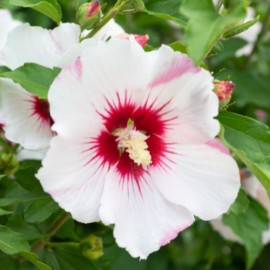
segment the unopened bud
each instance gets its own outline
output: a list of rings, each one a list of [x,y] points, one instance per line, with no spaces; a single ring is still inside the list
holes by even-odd
[[[231,98],[232,91],[234,90],[235,85],[236,84],[230,81],[216,81],[215,83],[214,81],[215,89],[216,90],[214,90],[217,95],[219,99],[219,101],[223,101],[227,100]]]
[[[92,234],[90,235],[89,235],[84,239],[83,240],[81,244],[82,252],[83,255],[88,258],[92,260],[95,260],[99,258],[103,255],[103,246],[102,239]]]
[[[235,83],[234,83],[230,81],[215,81],[214,84],[215,86],[214,91],[218,97],[220,104],[220,108],[224,108],[229,102],[231,98],[231,95],[235,87]]]
[[[3,152],[0,156],[0,175],[2,174],[7,175],[11,175],[15,173],[18,168],[19,164],[18,160],[17,159],[16,155],[15,155],[11,153],[7,153]]]
[[[82,4],[77,11],[76,18],[82,30],[89,30],[93,28],[100,20],[101,16],[101,6],[99,2],[97,1],[93,1],[93,2]]]

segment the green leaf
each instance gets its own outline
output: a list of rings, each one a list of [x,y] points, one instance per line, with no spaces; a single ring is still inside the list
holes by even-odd
[[[24,235],[13,231],[10,228],[0,225],[0,250],[1,250],[5,253],[10,255],[14,255],[22,252],[26,252],[30,251],[30,247]]]
[[[22,66],[12,71],[5,72],[0,74],[0,77],[3,77],[11,79],[15,82],[20,84],[24,88],[31,93],[36,95],[42,99],[46,99],[49,88],[55,78],[59,73],[61,69],[57,68],[51,69],[37,64],[31,63],[27,63]]]
[[[45,195],[43,196],[33,194],[33,195],[28,192],[26,194],[26,192],[19,196],[12,196],[5,198],[0,199],[0,207],[8,206],[20,203],[31,202],[31,201],[40,200],[40,199],[48,197],[48,196]]]
[[[4,215],[8,215],[14,213],[12,211],[8,211],[0,208],[0,216]]]
[[[14,214],[9,216],[9,218],[6,225],[7,226],[11,229],[17,232],[22,234],[26,237],[29,242],[31,241],[35,241],[45,236],[43,234],[41,231],[39,227],[39,229],[35,226],[29,224],[25,222],[24,218],[22,217],[22,213],[16,212],[14,212]]]
[[[52,268],[46,264],[40,261],[39,262],[38,255],[32,252],[24,252],[22,253],[21,254],[21,255],[37,267],[38,269],[43,270],[51,270]]]
[[[260,16],[257,16],[257,17],[247,22],[235,27],[235,28],[232,29],[224,33],[223,37],[225,38],[229,38],[247,30],[255,24],[259,22],[260,18]]]
[[[13,5],[21,7],[31,8],[36,10],[47,16],[57,23],[60,23],[62,15],[61,7],[56,0],[10,0],[10,4]]]
[[[24,212],[24,216],[25,220],[29,223],[37,223],[45,221],[48,218],[59,209],[58,205],[49,197],[47,197],[42,199],[31,202],[26,208]]]
[[[15,180],[25,189],[31,192],[42,192],[43,190],[39,181],[35,176],[36,172],[37,172],[36,168],[29,167],[27,168],[18,170],[16,174],[15,175]]]
[[[230,112],[220,112],[218,119],[223,127],[220,135],[224,142],[246,165],[256,176],[261,182],[266,189],[270,198],[270,131],[269,127],[251,118],[240,115]]]
[[[44,198],[48,198],[49,196],[42,190],[38,192],[30,192],[21,187],[16,181],[12,181],[8,178],[4,178],[1,182],[4,186],[4,194],[3,194],[1,199],[0,200],[0,207],[9,206],[16,204],[27,203],[28,203],[32,202],[36,200],[40,200]]]
[[[223,222],[231,227],[234,232],[240,237],[243,242],[247,252],[247,269],[250,269],[255,260],[258,256],[263,247],[262,238],[262,232],[268,229],[269,224],[269,220],[267,212],[258,202],[251,198],[250,199],[249,206],[246,211],[240,214],[236,214],[232,212],[223,216]]]
[[[189,20],[185,34],[185,40],[187,45],[188,51],[189,56],[193,59],[195,64],[199,65],[202,60],[207,56],[215,45],[217,41],[223,37],[223,34],[229,31],[235,27],[245,16],[245,1],[239,1],[237,5],[231,10],[227,11],[225,15],[218,14],[211,0],[185,0],[181,6],[181,10],[182,14],[186,16]]]
[[[58,248],[51,252],[46,252],[44,255],[46,263],[52,266],[54,270],[76,270],[80,269],[95,270],[100,270],[100,268],[96,267],[91,261],[84,257],[78,249],[72,248]]]
[[[168,45],[175,51],[178,51],[186,54],[187,53],[187,49],[185,45],[179,41],[176,41]]]
[[[231,206],[229,210],[229,211],[234,213],[235,215],[240,214],[246,211],[249,205],[249,200],[247,195],[243,189],[241,188],[239,191],[236,201]]]
[[[187,21],[185,17],[180,14],[179,9],[181,5],[182,1],[183,0],[146,0],[145,3],[146,12],[150,15],[151,15],[165,19],[171,20],[177,23],[183,27],[187,26]]]
[[[11,70],[7,67],[5,66],[0,66],[0,73],[6,72]]]
[[[270,87],[269,89],[270,81],[270,75],[262,75],[252,68],[251,70],[240,70],[236,68],[230,68],[221,75],[224,76],[230,75],[231,81],[235,82],[236,86],[234,91],[236,98],[238,106],[244,106],[248,104],[255,104],[255,105],[267,108],[269,107],[269,103]]]

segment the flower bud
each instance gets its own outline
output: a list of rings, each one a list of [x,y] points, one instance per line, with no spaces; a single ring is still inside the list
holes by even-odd
[[[82,241],[81,246],[82,250],[82,254],[86,257],[92,260],[95,260],[99,258],[103,255],[103,246],[102,239],[92,234],[90,235],[89,235]]]
[[[19,164],[17,158],[15,154],[2,152],[0,155],[0,175],[2,174],[7,175],[11,175],[15,173],[18,168]]]
[[[81,28],[81,30],[87,30],[91,29],[100,21],[101,15],[101,7],[99,2],[98,1],[94,1],[92,2],[86,3],[80,6],[78,10],[77,11],[76,17],[77,21]]]
[[[218,97],[220,104],[220,108],[222,108],[226,106],[229,102],[231,98],[231,95],[234,89],[235,85],[236,84],[230,81],[215,81],[214,83],[215,89],[214,87],[214,91]]]

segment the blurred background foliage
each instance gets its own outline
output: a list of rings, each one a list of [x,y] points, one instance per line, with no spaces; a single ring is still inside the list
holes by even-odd
[[[19,233],[18,237],[0,226],[0,237],[7,237],[7,242],[17,241],[21,247],[21,256],[15,255],[16,251],[10,250],[6,247],[5,253],[0,253],[0,268],[7,270],[55,269],[60,270],[86,270],[99,269],[118,270],[122,269],[135,270],[176,270],[181,269],[212,270],[237,270],[246,268],[246,252],[243,246],[223,239],[220,235],[213,230],[208,222],[197,220],[194,225],[184,231],[173,241],[153,254],[146,260],[140,261],[131,257],[126,251],[117,247],[112,234],[112,228],[105,227],[101,224],[91,224],[85,225],[77,223],[71,219],[44,193],[34,175],[35,171],[40,166],[39,162],[27,161],[21,163],[18,170],[18,162],[14,156],[14,147],[7,145],[2,138],[0,143],[6,152],[1,154],[1,160],[8,160],[8,168],[3,165],[1,169],[3,174],[12,175],[16,169],[13,182],[7,177],[3,177],[0,182],[0,224],[8,227],[15,232]],[[259,15],[261,27],[257,36],[255,36],[251,51],[246,54],[240,55],[236,53],[240,48],[246,45],[247,41],[239,36],[219,40],[204,61],[217,79],[224,80],[231,79],[236,85],[228,110],[249,116],[269,125],[270,119],[270,0],[253,0],[250,5],[254,11],[254,16]],[[146,0],[144,2],[149,12],[129,12],[119,15],[115,19],[128,33],[149,34],[149,47],[158,48],[161,43],[170,44],[176,41],[181,42],[175,47],[185,51],[185,36],[184,25],[187,20],[185,16],[179,12],[182,2],[177,0],[158,1]],[[16,19],[47,28],[52,28],[56,26],[55,22],[34,10],[11,5],[8,0],[0,0],[0,7],[10,9]],[[59,0],[62,10],[62,22],[75,22],[76,8],[87,0]],[[263,248],[252,268],[264,270],[270,269],[270,244]],[[111,0],[102,0],[104,14],[114,5],[115,1]],[[177,19],[173,21],[164,19],[159,14],[164,9],[165,14]],[[242,1],[224,1],[226,6],[237,5]],[[39,260],[30,251],[30,246],[25,246],[26,240],[32,245],[32,251],[38,254]]]

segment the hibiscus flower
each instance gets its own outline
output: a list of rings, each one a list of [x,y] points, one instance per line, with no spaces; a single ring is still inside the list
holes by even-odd
[[[209,72],[193,65],[192,61],[185,55],[163,46],[156,51],[145,52],[139,44],[133,40],[114,40],[105,43],[101,42],[96,46],[84,50],[76,61],[63,69],[52,85],[49,92],[49,101],[54,124],[52,128],[58,134],[52,139],[50,148],[37,175],[43,187],[75,220],[85,223],[100,221],[107,225],[114,224],[114,235],[119,246],[125,248],[134,257],[146,258],[149,254],[172,240],[183,230],[194,222],[194,214],[204,220],[212,219],[227,211],[235,199],[240,185],[238,168],[235,162],[214,139],[219,131],[219,122],[214,118],[218,113],[218,99],[213,90],[213,78]]]

